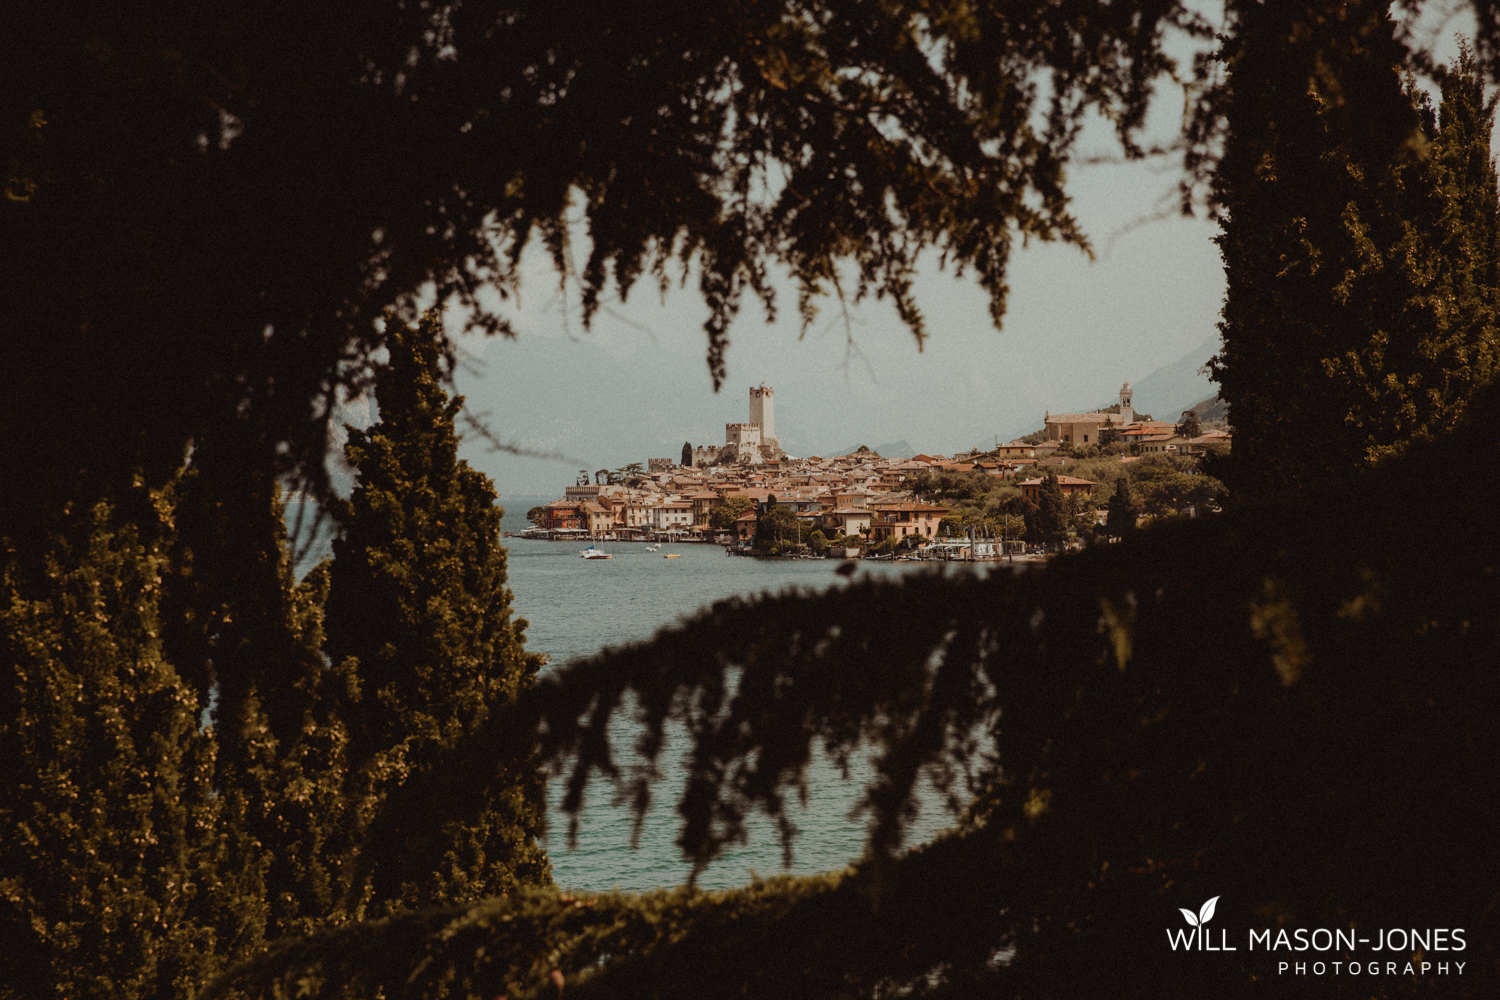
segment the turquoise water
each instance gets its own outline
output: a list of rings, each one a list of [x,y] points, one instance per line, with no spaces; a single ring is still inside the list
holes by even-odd
[[[509,577],[518,613],[528,620],[527,648],[549,655],[555,665],[616,645],[649,638],[655,631],[720,598],[794,586],[819,589],[843,584],[832,560],[787,561],[726,557],[719,546],[686,543],[649,554],[642,543],[608,544],[611,560],[581,560],[578,544],[510,539]],[[637,850],[630,848],[631,818],[627,809],[610,805],[611,786],[591,785],[575,850],[566,848],[566,816],[560,812],[561,781],[549,784],[549,849],[558,886],[588,891],[640,890],[681,884],[690,872],[673,843],[679,827],[673,808],[683,777],[677,764],[688,743],[681,731],[672,734],[661,762],[664,778],[656,787]],[[864,816],[850,816],[870,770],[858,768],[846,784],[828,762],[816,757],[809,771],[809,806],[793,809],[792,818],[799,830],[790,873],[805,874],[842,868],[860,855],[866,831]],[[746,884],[753,871],[763,877],[783,871],[781,847],[769,822],[759,815],[750,825],[749,843],[730,850],[699,879],[706,889]],[[914,840],[924,840],[950,822],[941,809],[925,808],[913,830]],[[865,563],[861,573],[898,574],[920,569],[912,564]],[[631,733],[622,729],[616,746],[628,746]],[[663,559],[667,551],[680,553],[681,559]]]

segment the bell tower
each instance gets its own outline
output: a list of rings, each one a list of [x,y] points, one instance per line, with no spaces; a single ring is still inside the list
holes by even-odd
[[[1133,403],[1133,393],[1128,382],[1122,385],[1119,395],[1119,401],[1120,413],[1123,423],[1128,424],[1134,422]]]

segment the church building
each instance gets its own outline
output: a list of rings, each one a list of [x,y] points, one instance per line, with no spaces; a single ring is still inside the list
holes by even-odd
[[[1099,410],[1078,414],[1044,414],[1045,440],[1078,444],[1098,444],[1100,429],[1110,425],[1121,427],[1134,422],[1131,390],[1128,382],[1122,386],[1119,396],[1118,412]]]

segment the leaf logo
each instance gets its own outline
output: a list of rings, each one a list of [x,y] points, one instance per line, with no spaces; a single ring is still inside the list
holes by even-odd
[[[1217,900],[1221,897],[1215,896],[1202,904],[1199,913],[1195,915],[1192,911],[1185,908],[1179,908],[1188,924],[1195,927],[1199,927],[1211,920],[1215,912]]]

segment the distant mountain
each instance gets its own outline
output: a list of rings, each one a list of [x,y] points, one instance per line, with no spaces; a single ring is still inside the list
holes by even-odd
[[[916,451],[905,439],[878,445],[867,446],[873,451],[877,453],[883,458],[906,458],[915,455]],[[857,444],[850,447],[837,451],[825,453],[818,453],[820,457],[840,457],[855,453],[860,446]]]
[[[1190,407],[1198,416],[1201,423],[1227,420],[1227,405],[1216,395],[1201,401]]]
[[[1202,370],[1208,361],[1220,348],[1220,336],[1215,332],[1197,348],[1175,361],[1158,368],[1132,386],[1134,408],[1137,412],[1148,413],[1158,420],[1175,422],[1185,410],[1192,408],[1200,401],[1210,400],[1216,397],[1216,387]],[[1208,419],[1200,413],[1200,420]]]

